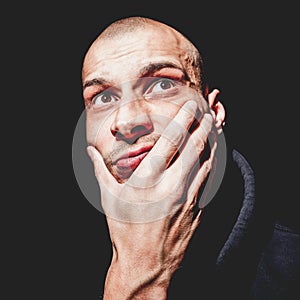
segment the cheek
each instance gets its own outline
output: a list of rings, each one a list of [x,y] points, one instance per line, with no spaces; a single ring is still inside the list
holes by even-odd
[[[105,153],[105,149],[107,145],[112,143],[113,137],[110,131],[110,127],[109,120],[102,121],[98,119],[94,118],[89,118],[87,115],[86,130],[87,143],[96,146],[101,152],[104,151]]]

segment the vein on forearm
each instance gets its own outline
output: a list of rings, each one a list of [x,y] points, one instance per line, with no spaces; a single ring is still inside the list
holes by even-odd
[[[132,291],[130,295],[126,300],[138,299],[140,300],[145,299],[140,297],[144,294],[146,294],[144,298],[148,300],[153,298],[149,298],[149,294],[151,295],[151,291],[150,290],[156,287],[159,287],[165,290],[165,292],[163,296],[163,298],[157,298],[157,295],[152,299],[161,300],[167,299],[165,297],[166,293],[167,285],[165,281],[158,278],[161,278],[165,270],[163,269],[157,269],[159,270],[154,270],[150,273],[148,273],[146,278],[143,281],[139,280],[139,283],[137,283],[137,287]],[[149,289],[149,292],[150,293],[147,293],[147,289]],[[139,297],[140,298],[135,298],[135,297]]]

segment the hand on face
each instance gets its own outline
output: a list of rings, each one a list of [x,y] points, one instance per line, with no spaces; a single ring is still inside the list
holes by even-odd
[[[203,152],[212,129],[213,119],[211,115],[207,113],[200,116],[199,125],[190,134],[188,132],[195,120],[197,112],[197,106],[195,102],[189,101],[180,109],[151,150],[132,175],[126,182],[119,183],[108,170],[99,152],[92,146],[88,146],[88,152],[93,162],[96,176],[100,186],[102,204],[106,214],[111,237],[114,247],[114,257],[118,257],[119,262],[123,260],[129,264],[139,257],[143,257],[140,268],[145,270],[154,266],[158,273],[163,266],[168,268],[168,278],[178,267],[188,243],[200,220],[200,211],[194,219],[194,210],[197,200],[198,191],[205,180],[212,167],[216,145],[215,139],[211,147],[211,152],[209,158],[199,166],[199,157]],[[170,164],[176,154],[179,156]],[[150,167],[154,160],[156,167]],[[178,155],[177,149],[181,149]]]
[[[121,183],[117,181],[107,168],[100,154],[94,146],[88,146],[88,152],[94,164],[95,172],[97,178],[100,186],[102,204],[106,214],[111,218],[127,222],[139,223],[144,222],[151,222],[166,216],[180,203],[185,200],[188,194],[192,197],[197,196],[197,192],[210,170],[216,145],[211,145],[211,156],[203,165],[199,166],[199,158],[203,152],[213,125],[213,120],[211,115],[207,113],[200,116],[200,120],[197,122],[197,104],[193,101],[188,101],[183,105],[174,118],[168,125],[161,136],[147,155],[144,157],[130,177],[126,182]],[[190,133],[191,126],[199,122],[198,126]]]

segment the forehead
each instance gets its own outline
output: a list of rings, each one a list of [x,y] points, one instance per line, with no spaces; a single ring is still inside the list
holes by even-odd
[[[186,43],[183,37],[175,31],[166,26],[158,27],[151,27],[138,29],[133,32],[128,32],[110,39],[99,39],[90,48],[85,58],[83,68],[83,80],[90,80],[96,77],[103,77],[113,81],[122,81],[136,78],[140,69],[150,63],[168,62],[184,69],[187,56],[186,49]]]

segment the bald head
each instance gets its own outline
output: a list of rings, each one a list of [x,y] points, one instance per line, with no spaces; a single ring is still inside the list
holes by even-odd
[[[112,48],[114,52],[118,51],[118,44],[121,39],[123,41],[123,45],[128,42],[138,33],[142,44],[143,35],[149,40],[148,43],[149,46],[155,45],[156,49],[160,47],[163,49],[171,45],[175,47],[182,62],[182,64],[191,80],[192,85],[198,90],[204,92],[205,87],[204,80],[202,59],[198,50],[184,35],[173,28],[165,24],[155,20],[143,17],[130,17],[118,20],[112,23],[103,31],[100,34],[92,44],[88,50],[84,59],[82,73],[83,81],[89,73],[91,67],[94,62],[95,55],[101,51],[106,51],[105,48],[107,44],[112,45],[115,41],[116,45]],[[121,49],[119,55],[122,55]],[[166,44],[170,41],[168,46]]]
[[[113,22],[96,39],[88,50],[84,59],[82,76],[83,86],[83,96],[86,107],[86,128],[88,144],[93,145],[99,150],[107,167],[112,175],[120,182],[127,181],[144,156],[140,153],[131,158],[131,154],[142,149],[151,149],[165,131],[171,120],[175,118],[183,106],[190,100],[195,101],[199,115],[210,112],[210,100],[204,92],[204,85],[201,79],[202,70],[201,57],[195,46],[182,34],[170,26],[154,20],[138,17],[131,17]],[[130,154],[130,160],[123,159],[124,154]],[[146,156],[148,150],[143,151]],[[186,125],[186,121],[181,120]]]
[[[118,20],[111,24],[99,35],[98,39],[101,38],[105,39],[106,38],[111,39],[127,33],[133,33],[135,30],[149,27],[151,24],[152,26],[157,25],[158,27],[158,22],[151,19],[146,18],[142,17],[129,17],[122,19]],[[162,24],[159,23],[161,27]]]

